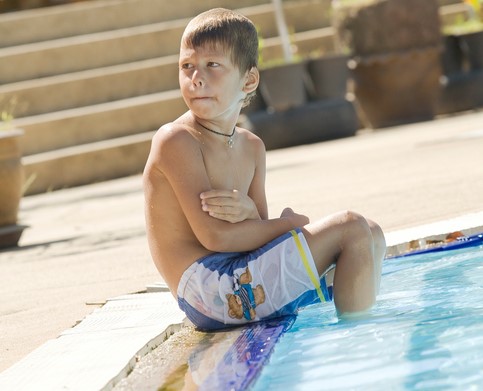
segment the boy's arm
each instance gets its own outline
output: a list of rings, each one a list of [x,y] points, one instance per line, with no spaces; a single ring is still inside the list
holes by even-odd
[[[255,203],[248,195],[244,194],[237,190],[211,190],[200,194],[202,209],[212,217],[232,223],[237,223],[249,219],[260,220],[261,218],[260,213]]]
[[[153,180],[149,180],[150,172],[155,173],[158,169],[167,178],[185,216],[198,241],[208,250],[221,252],[232,251],[245,251],[257,248],[286,232],[309,222],[305,216],[292,213],[276,219],[268,220],[248,220],[235,224],[214,218],[202,210],[200,200],[200,194],[211,189],[210,182],[205,168],[202,153],[198,141],[185,131],[172,130],[158,132],[153,140],[153,144],[146,168],[146,173],[155,199],[162,199],[162,195],[155,181],[156,175],[152,176]]]

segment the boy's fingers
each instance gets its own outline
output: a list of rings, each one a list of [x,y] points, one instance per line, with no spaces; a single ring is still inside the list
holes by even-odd
[[[205,203],[201,206],[204,211],[208,211],[210,214],[213,213],[226,215],[230,215],[234,214],[234,210],[230,205],[214,204]]]
[[[200,194],[200,198],[202,199],[219,198],[231,198],[237,195],[239,191],[235,190],[209,190],[211,191],[207,191]]]
[[[225,198],[218,198],[214,199],[208,199],[202,200],[202,205],[205,205],[211,207],[231,207],[233,204],[229,199]]]

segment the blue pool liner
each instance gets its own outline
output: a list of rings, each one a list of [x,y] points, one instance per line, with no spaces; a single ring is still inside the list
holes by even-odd
[[[483,245],[483,233],[475,234],[475,235],[459,237],[455,241],[447,243],[434,247],[419,250],[415,250],[410,252],[393,257],[392,259],[397,258],[410,256],[419,254],[434,253],[434,252],[447,251]]]
[[[255,381],[263,367],[269,358],[273,350],[281,335],[291,327],[297,316],[288,316],[286,317],[255,323],[244,327],[236,341],[228,350],[220,361],[215,369],[201,385],[198,389],[199,391],[226,390],[234,391],[245,390]]]

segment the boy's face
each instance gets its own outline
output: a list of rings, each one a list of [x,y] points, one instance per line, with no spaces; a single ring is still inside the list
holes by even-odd
[[[180,49],[179,68],[179,81],[181,92],[186,103],[195,116],[205,119],[213,119],[229,115],[239,111],[246,95],[245,86],[249,72],[242,76],[237,66],[232,63],[229,53],[220,45],[207,45],[195,48],[188,47],[182,44]]]

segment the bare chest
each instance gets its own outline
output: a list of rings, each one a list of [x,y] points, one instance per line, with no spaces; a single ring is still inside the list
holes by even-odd
[[[207,153],[210,151],[205,151],[203,158],[210,183],[213,189],[236,190],[247,194],[254,176],[255,168],[254,164],[245,156],[244,156],[237,150],[226,148],[226,150],[216,151],[216,153]]]

